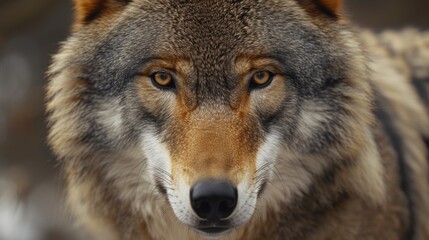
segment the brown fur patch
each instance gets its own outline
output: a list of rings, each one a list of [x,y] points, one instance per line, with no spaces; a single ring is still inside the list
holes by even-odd
[[[327,16],[335,19],[339,17],[340,9],[341,11],[342,1],[340,0],[299,0],[298,3],[313,17]]]
[[[244,77],[245,74],[247,74],[252,71],[267,68],[277,74],[281,72],[281,68],[277,62],[274,59],[263,56],[241,56],[236,59],[236,70],[240,75]]]
[[[341,0],[319,0],[318,2],[324,6],[332,12],[336,13],[340,10],[342,2]]]
[[[99,17],[109,15],[116,12],[121,9],[129,0],[74,0],[75,8],[75,22],[73,28],[75,31],[79,29],[84,25],[94,20]]]
[[[251,125],[248,119],[240,117],[234,113],[220,113],[212,114],[218,116],[211,116],[210,112],[200,111],[197,114],[193,113],[183,119],[176,121],[183,123],[171,127],[169,131],[180,138],[181,145],[169,144],[172,160],[172,171],[173,179],[177,179],[180,176],[184,176],[187,183],[191,185],[197,181],[204,178],[225,178],[236,184],[241,181],[245,172],[255,172],[256,162],[257,140],[250,133],[249,129]]]

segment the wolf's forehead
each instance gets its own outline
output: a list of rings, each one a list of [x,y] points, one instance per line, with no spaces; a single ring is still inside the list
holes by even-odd
[[[256,5],[256,1],[220,0],[185,0],[181,1],[173,0],[167,1],[155,1],[150,4],[153,6],[145,6],[142,1],[142,9],[159,9],[156,11],[151,11],[151,15],[159,13],[158,20],[164,21],[164,24],[159,24],[159,32],[163,35],[162,39],[164,47],[183,52],[190,53],[194,56],[203,56],[209,53],[213,54],[218,53],[222,55],[245,44],[247,45],[258,40],[258,23],[257,19],[260,13]]]

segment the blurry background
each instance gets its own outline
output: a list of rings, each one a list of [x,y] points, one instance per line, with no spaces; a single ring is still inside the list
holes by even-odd
[[[45,81],[44,74],[49,64],[50,56],[57,50],[59,42],[66,39],[72,19],[72,7],[71,0],[0,0],[0,240],[68,240],[87,239],[82,232],[73,226],[61,206],[61,182],[55,168],[55,161],[45,144],[46,133],[43,110],[43,88]],[[387,28],[402,28],[408,26],[414,26],[423,30],[429,28],[429,0],[346,0],[346,8],[351,18],[361,26],[373,28],[378,31]]]

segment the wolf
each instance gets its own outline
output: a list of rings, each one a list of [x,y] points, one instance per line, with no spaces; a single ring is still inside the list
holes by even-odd
[[[429,33],[410,29],[377,33],[356,27],[345,17],[339,0],[75,0],[76,19],[70,36],[53,58],[46,90],[46,107],[49,131],[48,140],[65,179],[66,199],[73,216],[96,239],[120,240],[219,239],[346,240],[361,239],[429,239],[429,192],[428,153],[429,126],[428,107],[429,69]]]

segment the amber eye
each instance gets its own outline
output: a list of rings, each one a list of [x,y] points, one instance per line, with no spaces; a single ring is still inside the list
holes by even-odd
[[[174,88],[175,86],[174,77],[173,79],[172,75],[166,72],[157,72],[153,74],[152,73],[151,78],[152,82],[156,87],[161,88]]]
[[[262,88],[268,86],[271,82],[274,76],[274,75],[272,72],[268,71],[259,71],[255,73],[254,73],[252,77],[251,76],[250,87],[253,88]]]

